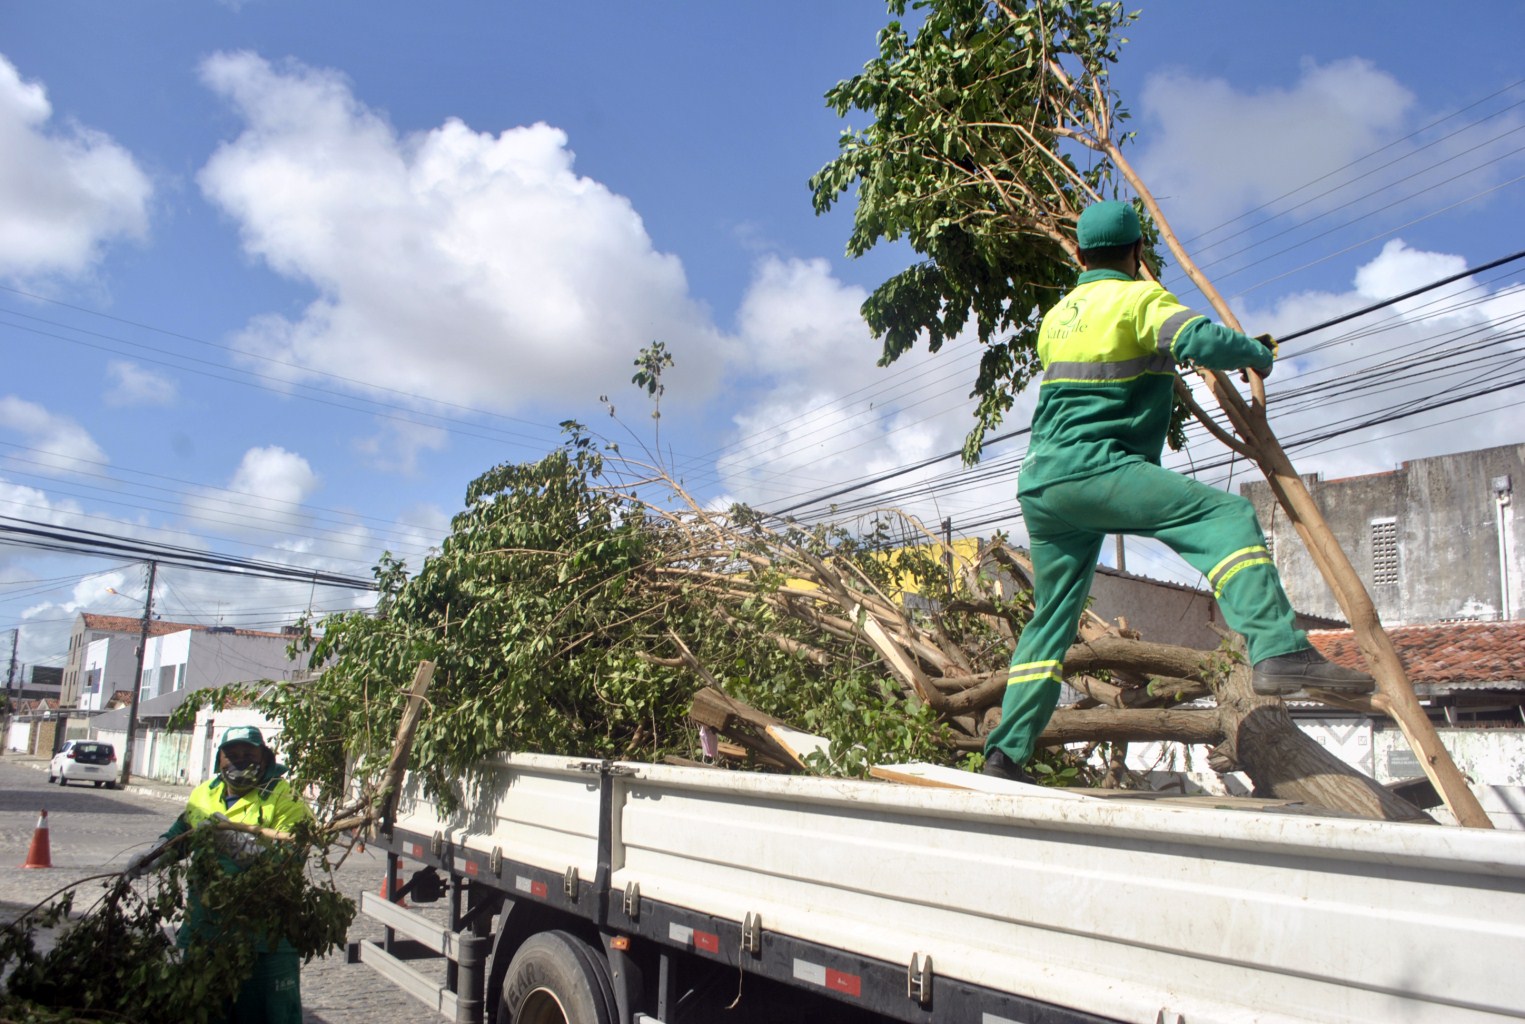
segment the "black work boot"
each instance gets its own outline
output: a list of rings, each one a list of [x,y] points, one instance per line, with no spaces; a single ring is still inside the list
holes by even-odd
[[[1362,695],[1372,693],[1376,682],[1368,675],[1341,667],[1328,661],[1314,649],[1309,649],[1263,660],[1253,667],[1252,688],[1256,694],[1267,696],[1290,696],[1306,690],[1322,690],[1337,694]]]
[[[1016,782],[1036,784],[1034,779],[1020,766],[999,750],[988,752],[982,773],[984,775]]]

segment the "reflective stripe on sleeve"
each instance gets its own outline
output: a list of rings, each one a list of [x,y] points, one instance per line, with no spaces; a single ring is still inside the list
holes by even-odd
[[[1007,686],[1052,680],[1056,682],[1062,681],[1062,661],[1049,660],[1012,665],[1009,670]]]
[[[1221,598],[1224,586],[1234,576],[1243,569],[1256,565],[1275,565],[1268,549],[1260,545],[1235,551],[1218,563],[1208,575],[1208,582],[1213,588],[1215,598]]]
[[[1185,309],[1170,316],[1159,329],[1156,347],[1159,351],[1174,357],[1173,348],[1174,342],[1180,331],[1188,323],[1202,315],[1190,309]]]

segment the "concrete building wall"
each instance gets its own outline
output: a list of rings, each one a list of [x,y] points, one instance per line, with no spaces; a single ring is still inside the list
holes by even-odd
[[[194,634],[190,637],[189,665],[185,688],[192,689],[261,680],[289,680],[301,666],[288,657],[287,650],[290,640],[283,636],[255,636],[230,632],[224,633],[214,629]]]
[[[1223,628],[1222,617],[1211,594],[1182,586],[1156,581],[1149,581],[1111,571],[1098,571],[1092,581],[1090,610],[1109,622],[1123,621],[1144,638],[1152,641],[1172,643],[1201,650],[1215,650],[1222,639],[1210,626],[1214,623]]]
[[[142,698],[146,700],[179,690],[191,690],[266,679],[288,680],[299,665],[289,659],[286,652],[288,641],[285,637],[212,630],[183,631],[150,638],[145,652]]]
[[[62,677],[60,701],[63,706],[77,706],[82,690],[83,663],[87,650],[92,643],[110,636],[108,632],[87,629],[82,615],[77,617],[76,622],[71,632],[69,649]]]
[[[131,690],[136,670],[136,642],[134,638],[116,634],[103,634],[101,638],[88,644],[79,665],[79,692],[76,707],[89,711],[101,711],[117,690]],[[95,673],[99,673],[99,681],[95,680]]]
[[[183,631],[150,638],[145,648],[141,699],[146,700],[183,687],[194,630]]]
[[[1331,481],[1309,480],[1310,490],[1350,560],[1367,585],[1385,626],[1460,620],[1494,621],[1522,617],[1525,597],[1525,503],[1515,497],[1515,488],[1525,489],[1525,443],[1406,462],[1394,472]],[[1245,484],[1240,491],[1254,504],[1294,607],[1314,615],[1337,617],[1342,613],[1306,549],[1262,480]]]
[[[1148,641],[1175,644],[1199,650],[1216,650],[1224,640],[1219,629],[1227,629],[1221,611],[1211,593],[1183,585],[1138,576],[1099,566],[1092,583],[1090,610],[1108,622],[1122,621]],[[1309,616],[1294,602],[1297,627],[1304,629],[1344,627],[1343,620]]]

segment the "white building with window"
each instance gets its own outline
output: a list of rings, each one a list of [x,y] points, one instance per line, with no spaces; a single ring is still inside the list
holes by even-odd
[[[255,680],[287,680],[299,665],[287,656],[287,647],[291,638],[282,634],[222,627],[206,627],[151,637],[146,644],[140,702],[147,702],[178,691],[189,691]]]
[[[168,719],[193,691],[236,684],[256,685],[264,681],[287,681],[304,674],[306,655],[292,660],[287,651],[292,635],[222,627],[195,626],[151,637],[145,646],[139,698],[135,716],[132,775],[180,782],[201,781],[208,757],[190,730],[169,731]],[[125,705],[79,722],[80,736],[114,743],[123,751],[131,713]],[[126,648],[127,682],[122,688],[130,690],[136,671],[136,643]],[[237,724],[237,717],[221,713],[214,724]]]
[[[145,631],[142,618],[84,612],[77,616],[71,633],[66,661],[62,675],[60,705],[65,708],[84,707],[80,700],[84,690],[84,661],[90,646],[101,640],[120,638],[130,641],[126,648],[127,661],[131,666],[125,683],[121,683],[118,688],[130,689],[132,676],[136,669],[136,644]],[[147,625],[148,637],[154,637],[190,629],[201,629],[206,627],[152,618]],[[120,644],[110,648],[110,665],[106,675],[114,673],[123,649]],[[108,688],[105,692],[108,699],[112,691]]]
[[[118,633],[105,635],[85,645],[80,663],[78,709],[85,711],[100,711],[106,708],[115,692],[119,690],[130,690],[136,670],[136,637]]]

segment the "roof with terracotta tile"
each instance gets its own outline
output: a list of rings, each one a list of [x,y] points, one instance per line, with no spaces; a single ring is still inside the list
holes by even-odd
[[[1525,689],[1525,621],[1464,622],[1395,627],[1387,630],[1415,689],[1426,692],[1463,688]],[[1352,630],[1319,630],[1309,632],[1309,638],[1327,658],[1348,668],[1366,669]]]
[[[85,629],[105,632],[138,634],[142,626],[142,618],[91,613],[86,612],[81,614]],[[190,629],[201,630],[203,626],[153,619],[149,623],[149,636],[158,636]]]
[[[289,639],[286,634],[237,628],[211,627],[201,624],[179,623],[166,620],[152,619],[149,624],[149,636],[154,637],[189,630],[201,632],[215,632],[240,636]],[[142,618],[91,613],[81,613],[85,629],[113,633],[139,634],[142,626]]]

